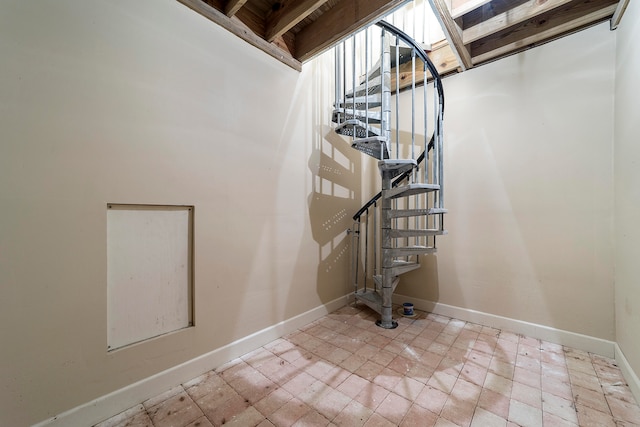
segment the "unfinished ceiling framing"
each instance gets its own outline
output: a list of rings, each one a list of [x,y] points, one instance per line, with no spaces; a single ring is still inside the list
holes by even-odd
[[[612,30],[617,26],[629,0],[429,0],[447,36],[445,40],[432,44],[429,55],[442,75],[458,72],[525,50],[610,19]],[[177,0],[185,5],[293,68],[301,70],[301,64],[327,49],[348,35],[386,15],[404,4],[407,0]]]

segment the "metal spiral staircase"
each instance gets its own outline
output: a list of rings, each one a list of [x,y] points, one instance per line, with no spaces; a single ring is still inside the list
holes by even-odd
[[[402,31],[390,24],[380,20],[376,25],[354,35],[336,48],[336,82],[333,121],[337,124],[334,131],[351,138],[352,147],[378,160],[382,191],[372,198],[353,216],[351,273],[356,300],[367,305],[381,315],[376,325],[389,329],[397,327],[397,322],[393,320],[392,295],[400,280],[399,276],[420,267],[420,256],[436,253],[436,236],[445,234],[444,217],[443,156],[443,128],[444,96],[440,76],[421,46]]]

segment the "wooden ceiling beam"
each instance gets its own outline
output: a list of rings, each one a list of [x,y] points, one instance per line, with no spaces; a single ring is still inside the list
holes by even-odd
[[[230,18],[220,11],[200,0],[177,0],[181,3],[213,22],[221,26],[237,36],[294,69],[301,72],[302,64],[291,55],[291,53],[284,50],[273,43],[269,43],[265,40],[257,35],[247,26],[235,16]],[[280,45],[287,45],[283,43]]]
[[[329,0],[294,0],[284,3],[283,7],[269,17],[267,21],[265,38],[269,42],[280,36],[304,19],[322,5]]]
[[[492,0],[451,0],[451,15],[453,19],[455,19],[481,6],[490,2]]]
[[[473,64],[469,50],[463,43],[462,29],[460,27],[452,17],[445,0],[429,0],[437,18],[441,21],[442,26],[448,41],[457,57],[463,71],[473,67]]]
[[[330,47],[348,35],[385,15],[392,10],[405,2],[405,0],[343,0],[321,15],[313,22],[300,31],[296,36],[296,49],[295,56],[298,60],[303,62],[310,59],[317,54]]]
[[[432,45],[432,50],[426,54],[435,66],[440,75],[445,75],[451,73],[459,69],[460,67],[458,60],[451,47],[445,39]]]
[[[459,67],[457,60],[449,44],[444,40],[433,45],[433,50],[427,53],[427,55],[434,65],[441,76],[455,72]],[[411,60],[401,65],[399,69],[400,84],[399,85],[400,90],[406,89],[412,86],[412,82],[413,70]],[[421,85],[424,81],[424,72],[423,63],[418,57],[416,60],[416,85]],[[396,74],[395,68],[391,70],[391,80],[390,87],[393,93],[396,87]],[[431,81],[431,74],[427,71],[427,80]]]
[[[560,23],[547,21],[548,25],[548,29],[538,32],[531,32],[528,34],[522,34],[518,37],[506,38],[511,41],[505,42],[497,38],[487,42],[489,44],[483,47],[482,53],[473,56],[474,63],[477,64],[498,58],[524,49],[535,44],[545,42],[572,32],[578,31],[585,27],[610,18],[616,9],[616,4],[610,4],[588,12],[575,10],[569,18]]]
[[[226,2],[225,9],[225,15],[229,17],[230,17],[234,16],[247,1],[248,0],[229,0]]]
[[[462,36],[464,45],[475,41],[530,19],[540,14],[564,5],[573,0],[548,0],[544,3],[539,0],[531,0],[505,12],[495,16],[481,23],[464,30]]]

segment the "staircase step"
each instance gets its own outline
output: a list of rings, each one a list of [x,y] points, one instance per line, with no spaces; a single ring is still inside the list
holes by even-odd
[[[364,153],[377,159],[385,159],[389,158],[389,154],[385,138],[378,136],[374,136],[372,137],[357,139],[352,143],[352,147]]]
[[[448,210],[444,208],[430,208],[428,213],[429,215],[440,214],[444,214],[448,213]]]
[[[417,216],[423,216],[436,214],[447,213],[447,209],[430,208],[428,209],[406,209],[390,210],[388,214],[390,218],[412,217]]]
[[[416,255],[431,254],[435,253],[438,249],[433,247],[427,246],[421,246],[417,245],[415,246],[409,246],[393,248],[389,248],[383,249],[383,256],[400,257]]]
[[[391,45],[390,48],[391,70],[392,73],[395,73],[396,61],[396,48],[400,49],[399,50],[399,64],[401,65],[411,60],[411,53],[412,49],[409,47]],[[380,63],[379,59],[371,68],[367,75],[361,78],[361,82],[362,84],[367,76],[369,79],[374,78],[380,75],[381,70]]]
[[[402,218],[407,217],[424,216],[429,215],[429,209],[393,209],[388,211],[389,218]]]
[[[355,297],[357,301],[361,301],[373,310],[380,314],[382,305],[382,298],[380,294],[373,290],[367,289],[369,290],[359,290],[355,293]]]
[[[344,100],[340,100],[334,104],[334,108],[343,108],[345,107],[350,108],[354,108],[354,100],[355,102],[355,110],[364,110],[368,107],[369,108],[376,108],[381,106],[382,99],[382,95],[380,93],[366,96],[358,96],[354,98],[352,97],[348,97]]]
[[[414,237],[429,236],[444,235],[448,234],[448,230],[432,229],[391,229],[389,232],[391,238],[401,238]]]
[[[391,199],[426,193],[434,191],[439,190],[440,186],[436,184],[425,184],[416,183],[403,186],[399,186],[388,190],[383,190],[383,197]]]
[[[355,90],[350,91],[346,93],[346,97],[350,97],[376,94],[382,92],[382,77],[378,76],[369,80],[368,84],[361,84],[355,88]]]
[[[412,262],[403,260],[394,260],[392,264],[391,271],[394,276],[398,276],[416,269],[420,268],[420,264],[416,262]]]
[[[378,287],[380,290],[383,286],[383,282],[382,275],[374,275],[373,277],[374,281]],[[399,283],[400,279],[398,276],[395,276],[392,285],[392,293],[396,288]]]
[[[345,108],[338,108],[333,111],[332,121],[335,123],[347,121],[353,119],[359,119],[364,121],[368,118],[369,123],[373,123],[375,124],[380,123],[381,119],[381,112],[377,111],[355,110],[351,108],[343,109]]]
[[[378,162],[378,166],[381,173],[390,172],[390,177],[393,178],[407,171],[411,170],[417,166],[416,160],[410,159],[388,159],[386,160],[382,160]]]
[[[351,119],[339,125],[335,128],[335,132],[342,135],[349,136],[354,136],[354,132],[356,138],[363,138],[380,135],[380,129],[372,126],[367,127],[365,123],[357,119]]]

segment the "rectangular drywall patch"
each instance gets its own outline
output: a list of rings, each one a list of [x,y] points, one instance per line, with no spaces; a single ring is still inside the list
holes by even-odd
[[[192,266],[193,206],[119,205],[110,203],[107,207],[107,247],[108,349],[112,350],[193,325],[192,304]]]

